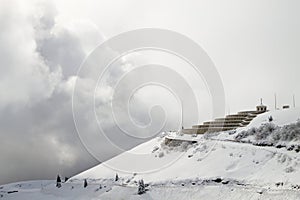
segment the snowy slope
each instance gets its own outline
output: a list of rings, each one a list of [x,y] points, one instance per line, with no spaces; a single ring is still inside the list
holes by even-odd
[[[164,134],[136,147],[129,151],[113,158],[108,161],[77,175],[58,189],[53,182],[29,182],[21,183],[22,187],[16,184],[11,184],[0,187],[0,197],[7,199],[200,199],[204,198],[215,199],[300,199],[300,153],[294,150],[272,146],[261,146],[253,145],[256,138],[252,135],[243,138],[247,142],[236,140],[238,135],[268,123],[269,116],[273,117],[273,125],[282,127],[294,123],[300,118],[300,109],[290,109],[270,112],[260,115],[251,122],[247,127],[241,128],[236,131],[223,132],[218,134],[201,135],[197,136],[197,143],[182,142],[178,144],[166,145]],[[137,195],[137,182],[142,178],[149,185],[146,194]],[[87,179],[89,184],[87,188],[83,188],[83,179]],[[299,140],[288,141],[296,145],[300,144]],[[120,178],[117,182],[114,178],[117,172]],[[8,191],[19,191],[8,195]],[[300,134],[297,128],[295,134]],[[28,184],[33,184],[29,188]]]
[[[110,160],[78,175],[73,178],[76,179],[91,178],[93,179],[114,177],[115,173],[119,173],[120,176],[127,177],[131,177],[133,173],[137,173],[135,180],[142,178],[149,182],[200,177],[206,178],[219,176],[260,183],[265,183],[277,181],[300,182],[299,169],[292,173],[286,173],[287,169],[291,167],[299,168],[300,160],[299,154],[295,152],[290,152],[284,149],[278,149],[271,147],[259,147],[249,144],[245,144],[226,141],[232,138],[237,134],[242,131],[268,122],[268,117],[272,114],[274,123],[280,126],[297,122],[300,115],[300,109],[290,109],[288,110],[274,111],[260,115],[251,122],[249,126],[239,129],[236,134],[230,135],[226,132],[209,139],[199,136],[199,140],[198,144],[191,145],[186,151],[175,151],[167,147],[161,146],[164,142],[164,138],[156,138]],[[164,156],[159,158],[159,152],[163,152]],[[153,152],[154,147],[159,147],[159,150]],[[286,161],[282,163],[278,160],[284,160],[286,157]]]
[[[94,200],[98,199],[105,200],[140,200],[163,199],[181,200],[186,199],[226,199],[230,200],[253,199],[270,199],[275,200],[290,199],[300,199],[300,193],[296,190],[280,188],[272,189],[266,189],[258,187],[232,184],[204,183],[202,181],[192,180],[192,182],[183,184],[176,183],[165,185],[153,185],[144,195],[138,195],[136,187],[124,186],[107,182],[105,183],[101,183],[101,190],[100,187],[100,183],[90,183],[87,188],[83,188],[82,184],[69,182],[63,184],[62,188],[55,188],[54,185],[55,185],[54,181],[31,181],[6,185],[0,189],[0,199],[15,200],[15,199],[26,200]],[[43,183],[43,187],[37,187]],[[14,193],[8,193],[8,192],[18,191]],[[23,187],[27,188],[19,189]]]

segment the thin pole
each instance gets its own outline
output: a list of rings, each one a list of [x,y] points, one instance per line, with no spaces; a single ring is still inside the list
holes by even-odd
[[[293,103],[294,109],[296,107],[295,100],[295,95],[293,95]]]
[[[274,94],[275,100],[275,110],[277,110],[277,98],[276,93]]]
[[[181,129],[184,129],[183,122],[183,104],[181,100],[181,109],[182,107],[181,112]]]

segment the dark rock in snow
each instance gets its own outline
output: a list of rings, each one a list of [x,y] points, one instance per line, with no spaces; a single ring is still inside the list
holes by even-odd
[[[15,190],[13,191],[9,191],[6,193],[10,194],[19,192]]]

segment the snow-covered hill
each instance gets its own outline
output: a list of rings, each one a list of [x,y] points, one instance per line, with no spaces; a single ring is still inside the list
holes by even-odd
[[[60,188],[55,188],[54,182],[39,183],[35,182],[29,187],[30,182],[6,185],[0,188],[0,197],[7,199],[46,199],[198,199],[202,198],[217,199],[300,199],[300,154],[298,148],[300,149],[300,109],[289,109],[269,112],[260,115],[251,122],[248,126],[235,131],[223,132],[216,134],[199,135],[191,139],[198,142],[176,142],[165,144],[166,133],[162,135],[136,147],[129,151],[113,158],[108,161],[75,176]],[[141,178],[146,182],[148,191],[142,195],[137,194],[137,183]],[[89,184],[87,188],[83,188],[83,179],[87,179]],[[118,181],[114,181],[116,173],[120,176]],[[8,191],[19,191],[9,194]],[[274,119],[269,122],[270,115]],[[186,137],[178,135],[177,138]],[[38,187],[38,183],[43,186]]]

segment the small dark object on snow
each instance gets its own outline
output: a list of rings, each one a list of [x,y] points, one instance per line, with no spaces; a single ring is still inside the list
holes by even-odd
[[[299,190],[300,189],[300,185],[292,185],[292,189],[296,189]]]
[[[141,179],[138,183],[138,194],[140,195],[145,193],[146,192],[145,185],[143,179]]]
[[[273,121],[273,117],[271,116],[270,115],[268,119],[270,123],[271,122]]]
[[[9,191],[6,193],[10,194],[19,192],[15,190],[13,191]]]
[[[258,190],[257,193],[259,194],[263,194],[263,190]]]
[[[84,187],[85,189],[88,185],[86,178],[85,180],[84,178]]]
[[[274,185],[278,186],[276,187],[283,186],[283,182],[278,182]]]
[[[294,150],[295,146],[293,145],[290,146],[286,149],[289,151],[290,151]]]
[[[57,175],[56,183],[56,187],[59,188],[61,187],[61,179],[59,175]]]
[[[218,178],[211,180],[217,183],[221,183],[222,181],[222,179],[221,178]]]
[[[281,148],[285,147],[285,145],[278,144],[278,145],[275,146],[275,147],[280,149]]]

